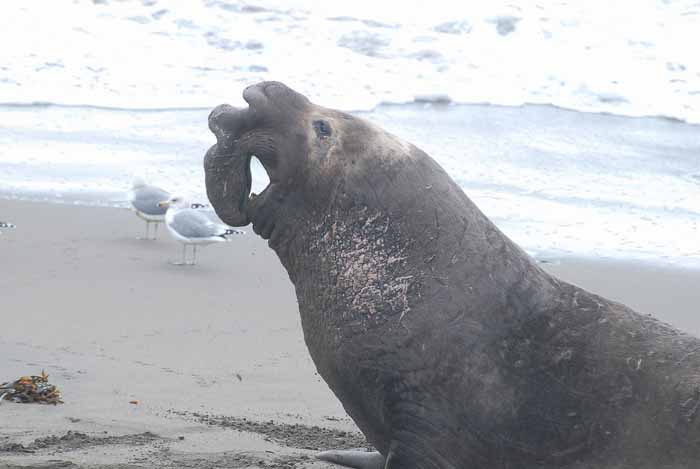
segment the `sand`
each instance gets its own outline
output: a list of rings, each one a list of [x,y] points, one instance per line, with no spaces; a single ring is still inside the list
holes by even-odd
[[[177,267],[168,263],[180,255],[180,248],[162,227],[158,241],[137,241],[144,223],[128,210],[0,200],[0,215],[18,226],[0,235],[0,382],[45,370],[62,391],[65,404],[57,406],[0,403],[0,467],[298,467],[319,468],[330,467],[312,459],[318,449],[360,446],[367,444],[314,368],[304,344],[293,287],[273,252],[251,231],[229,243],[202,248],[197,267]],[[543,266],[561,278],[654,315],[694,334],[700,334],[700,272],[634,263],[548,259]]]

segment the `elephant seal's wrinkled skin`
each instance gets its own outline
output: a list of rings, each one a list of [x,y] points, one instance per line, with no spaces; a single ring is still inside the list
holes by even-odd
[[[207,192],[219,216],[230,225],[251,224],[277,253],[296,289],[306,343],[318,370],[354,421],[382,456],[360,458],[345,453],[346,463],[358,466],[396,468],[513,469],[518,468],[700,468],[700,341],[647,316],[549,276],[500,231],[475,206],[452,179],[426,153],[362,119],[315,105],[281,83],[267,82],[247,88],[242,95],[249,105],[245,110],[220,105],[210,115],[209,124],[218,139],[205,158]],[[269,173],[270,185],[260,196],[248,198],[251,154],[257,156]]]

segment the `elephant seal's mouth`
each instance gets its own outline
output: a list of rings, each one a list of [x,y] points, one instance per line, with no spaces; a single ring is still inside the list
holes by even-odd
[[[205,157],[205,168],[208,197],[220,218],[230,226],[241,226],[252,224],[254,232],[265,239],[269,239],[274,228],[274,214],[268,205],[273,188],[277,185],[273,172],[261,162],[269,181],[266,187],[258,194],[252,191],[252,177],[251,166],[253,158],[260,160],[256,155],[242,155],[234,153],[219,152],[218,144],[210,148]]]
[[[266,240],[271,238],[276,226],[277,214],[275,208],[281,200],[273,194],[278,184],[264,164],[262,165],[265,169],[269,181],[267,185],[259,195],[251,191],[252,181],[250,167],[252,160],[255,156],[248,158],[247,171],[247,185],[243,188],[248,195],[243,204],[243,209],[252,225],[254,232]]]
[[[218,215],[224,222],[232,226],[243,226],[250,223],[248,212],[249,198],[252,182],[250,171],[250,156],[244,155],[239,155],[235,152],[221,151],[220,145],[216,144],[207,151],[204,161],[206,179],[207,195]]]
[[[274,134],[260,125],[260,112],[252,108],[238,109],[228,105],[221,105],[214,109],[209,116],[209,126],[217,139],[217,143],[208,150],[204,159],[207,195],[220,218],[226,223],[232,226],[242,226],[252,223],[254,232],[268,240],[274,228],[275,211],[270,206],[270,202],[280,199],[272,196],[278,184],[277,178],[278,168],[278,152]],[[251,192],[252,183],[251,164],[253,157],[257,159],[265,170],[269,183],[259,195]]]

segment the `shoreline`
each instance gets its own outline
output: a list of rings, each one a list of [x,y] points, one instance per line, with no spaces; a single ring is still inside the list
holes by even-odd
[[[558,272],[560,264],[580,264],[596,263],[616,265],[622,264],[634,268],[639,268],[643,270],[657,269],[666,270],[677,270],[693,272],[700,272],[700,247],[696,255],[688,256],[684,259],[671,259],[659,257],[654,258],[649,256],[633,258],[607,256],[603,257],[593,256],[586,257],[579,253],[564,254],[553,249],[534,252],[522,248],[546,270],[551,268]],[[0,209],[4,202],[11,203],[26,203],[121,210],[129,210],[129,203],[124,194],[124,201],[117,197],[118,193],[113,193],[112,202],[96,199],[89,201],[83,199],[67,197],[56,198],[45,195],[12,195],[4,193],[0,190]],[[208,200],[192,200],[195,202],[209,204]],[[244,227],[242,228],[252,234],[252,229]]]
[[[193,268],[176,267],[167,263],[180,255],[180,247],[161,226],[157,242],[135,240],[144,230],[143,222],[128,210],[63,204],[0,200],[1,215],[18,226],[0,235],[0,291],[2,295],[2,333],[0,339],[0,383],[45,370],[51,383],[60,387],[65,405],[49,406],[3,402],[0,407],[4,427],[0,435],[0,467],[36,466],[53,458],[72,462],[79,468],[134,467],[216,467],[220,466],[281,467],[292,462],[315,469],[332,467],[312,459],[314,452],[336,440],[338,448],[363,441],[355,426],[316,371],[304,343],[294,289],[276,255],[251,230],[229,243],[202,248],[198,265]],[[611,261],[561,260],[539,264],[557,277],[630,306],[642,313],[650,313],[682,330],[699,335],[700,271]],[[6,451],[12,445],[22,445],[28,452]]]

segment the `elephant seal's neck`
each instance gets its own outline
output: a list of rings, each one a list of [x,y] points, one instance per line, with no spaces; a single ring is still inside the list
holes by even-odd
[[[554,297],[557,282],[540,270],[527,255],[506,237],[464,196],[459,216],[437,207],[432,215],[357,205],[347,205],[310,217],[278,254],[296,288],[302,319],[304,323],[322,323],[327,327],[337,327],[353,333],[379,327],[388,322],[395,323],[414,313],[446,316],[467,315],[473,320],[485,322],[509,320],[518,321],[519,316],[529,314]],[[443,310],[426,312],[425,303],[429,298],[433,307],[437,303]],[[519,304],[506,304],[513,298],[520,298]],[[490,317],[495,308],[499,310],[498,318]]]
[[[399,315],[409,308],[408,297],[413,286],[417,284],[417,273],[411,263],[411,242],[403,232],[401,224],[392,224],[392,220],[385,214],[365,207],[355,207],[341,213],[330,213],[310,224],[304,247],[305,253],[297,259],[299,264],[290,269],[290,276],[300,294],[314,290],[313,297],[324,299],[322,310],[327,311],[343,311],[344,319],[350,321],[371,317],[378,319]]]

